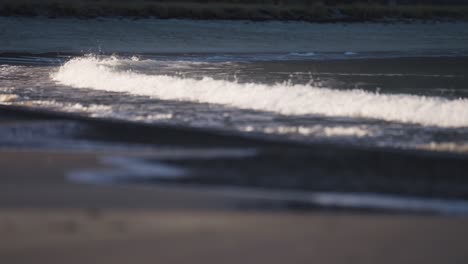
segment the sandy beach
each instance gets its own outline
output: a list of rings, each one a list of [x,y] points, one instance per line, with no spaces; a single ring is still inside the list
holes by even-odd
[[[449,218],[441,216],[420,216],[383,214],[299,212],[279,210],[248,210],[238,206],[250,202],[237,198],[208,194],[196,189],[171,187],[107,186],[76,185],[64,182],[63,177],[64,171],[78,167],[96,166],[94,154],[83,154],[0,151],[2,172],[0,198],[0,260],[5,263],[65,263],[97,262],[102,263],[152,263],[156,260],[161,262],[190,263],[220,262],[227,263],[257,263],[261,262],[278,263],[309,263],[314,260],[323,263],[462,263],[467,256],[467,220],[463,218]]]
[[[407,216],[334,214],[262,212],[246,212],[219,210],[173,210],[169,211],[152,209],[140,210],[115,209],[109,210],[44,209],[35,208],[15,210],[4,209],[0,211],[2,241],[0,249],[0,259],[6,263],[28,263],[40,261],[40,263],[79,263],[88,262],[111,263],[151,263],[157,262],[192,263],[221,262],[226,263],[264,263],[309,263],[315,261],[326,263],[462,263],[466,258],[466,220],[435,217],[426,218]]]
[[[166,1],[29,1],[0,2],[0,264],[53,263],[326,263],[392,263],[465,263],[468,256],[468,74],[466,9],[452,5],[424,6],[348,3],[295,0],[293,6],[280,1],[200,1],[196,0]],[[339,23],[304,23],[334,21]]]
[[[19,150],[4,148],[0,152],[0,237],[0,262],[5,263],[82,263],[86,262],[107,263],[152,263],[156,261],[164,263],[204,263],[211,262],[234,263],[309,263],[314,260],[323,263],[462,263],[467,257],[467,218],[431,215],[391,214],[378,214],[353,211],[340,211],[300,210],[284,207],[271,207],[250,198],[239,195],[224,195],[201,188],[165,185],[100,185],[76,184],[66,180],[67,173],[81,169],[104,169],[98,157],[111,154],[105,151],[40,150],[23,147]],[[31,122],[45,118],[54,119],[53,115],[29,113],[10,109],[9,115],[2,114],[2,126],[16,122]],[[149,155],[127,151],[125,155]],[[157,155],[157,151],[152,151],[151,155]]]

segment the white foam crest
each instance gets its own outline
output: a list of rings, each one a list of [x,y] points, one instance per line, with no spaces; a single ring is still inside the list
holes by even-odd
[[[317,55],[313,52],[292,52],[294,53],[290,53],[290,55],[294,56],[307,57],[313,56]]]
[[[12,102],[13,102],[19,98],[17,95],[11,94],[0,94],[0,104],[8,104]]]
[[[443,98],[400,94],[396,95],[380,94],[357,90],[337,90],[315,87],[311,85],[294,85],[286,83],[271,85],[248,83],[240,83],[214,79],[206,77],[200,80],[162,75],[148,75],[127,71],[118,70],[119,58],[101,59],[91,57],[73,59],[65,64],[56,72],[52,74],[52,78],[59,83],[79,88],[86,88],[116,92],[123,92],[138,95],[148,96],[164,100],[175,100],[219,104],[239,108],[273,112],[288,115],[318,115],[357,118],[371,118],[389,121],[420,124],[429,126],[452,127],[468,127],[468,100],[464,99],[451,100]]]
[[[197,67],[201,65],[205,65],[209,63],[201,61],[167,60],[142,59],[136,56],[132,56],[131,58],[123,58],[116,56],[111,56],[104,59],[98,59],[89,54],[86,58],[92,60],[97,60],[100,65],[108,66],[113,67],[121,67],[119,66],[128,67],[133,67],[138,69],[145,68],[169,68],[180,69]]]
[[[347,127],[343,126],[331,126],[315,125],[313,126],[274,126],[262,128],[259,130],[265,133],[272,134],[297,134],[305,136],[326,137],[369,137],[378,134],[378,132],[364,126],[351,126]],[[240,127],[241,131],[251,132],[256,130],[254,126],[249,125],[249,126]]]
[[[32,101],[15,102],[15,105],[22,105],[30,107],[37,107],[49,109],[54,109],[66,112],[86,112],[91,114],[91,116],[99,117],[110,116],[112,113],[112,107],[106,105],[102,105],[96,104],[85,105],[78,103],[68,103],[60,102],[53,100],[36,100]],[[13,97],[12,102],[19,97]],[[0,104],[2,99],[0,94]]]

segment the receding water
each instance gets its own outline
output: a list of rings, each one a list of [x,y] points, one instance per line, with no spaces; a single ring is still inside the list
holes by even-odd
[[[88,116],[117,118],[139,122],[210,128],[304,142],[317,142],[399,148],[465,151],[468,145],[468,27],[464,24],[334,24],[310,24],[298,22],[213,22],[209,21],[104,19],[100,20],[0,18],[0,100],[5,104],[23,105],[83,114]]]

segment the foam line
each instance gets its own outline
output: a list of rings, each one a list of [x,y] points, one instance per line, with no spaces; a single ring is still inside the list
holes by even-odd
[[[451,100],[439,97],[432,97],[403,94],[394,95],[373,93],[360,90],[338,90],[315,87],[311,85],[295,85],[287,83],[282,83],[271,85],[252,83],[240,83],[209,78],[197,79],[185,78],[163,75],[147,75],[130,71],[120,70],[118,66],[127,61],[113,57],[102,59],[91,57],[83,57],[70,60],[51,75],[54,80],[61,84],[79,88],[85,88],[147,96],[164,100],[175,100],[218,104],[237,108],[273,112],[288,115],[317,115],[356,118],[369,118],[390,121],[444,127],[468,127],[468,100],[464,99]]]

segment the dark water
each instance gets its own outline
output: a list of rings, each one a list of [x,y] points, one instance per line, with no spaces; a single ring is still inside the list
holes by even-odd
[[[3,103],[78,113],[95,117],[109,117],[139,122],[209,128],[303,142],[323,142],[380,147],[463,151],[467,150],[468,134],[468,56],[468,27],[463,23],[421,24],[312,24],[296,22],[270,22],[260,23],[225,21],[148,20],[105,19],[90,20],[60,19],[0,18],[0,87]]]
[[[74,149],[138,154],[143,157],[103,156],[100,163],[118,169],[108,172],[83,170],[68,174],[68,180],[104,183],[126,181],[149,182],[170,181],[187,184],[202,184],[290,190],[284,193],[256,192],[239,194],[270,200],[291,201],[327,206],[342,206],[467,213],[465,202],[430,201],[380,196],[392,194],[466,199],[468,188],[464,179],[468,146],[468,29],[465,23],[421,24],[311,24],[296,22],[270,22],[260,23],[225,21],[144,20],[108,19],[100,20],[0,18],[0,103],[9,106],[26,106],[33,111],[44,109],[98,118],[91,126],[85,122],[38,120],[21,123],[4,123],[0,128],[2,148]],[[203,136],[200,143],[193,128],[269,140],[269,144],[246,143],[235,149],[209,143],[217,136]],[[116,119],[142,124],[153,124],[184,129],[160,134],[158,127],[136,132],[128,127],[110,126],[99,118]],[[202,149],[191,149],[186,142],[198,144]],[[323,191],[328,193],[311,195],[308,191]],[[281,145],[286,141],[295,145]],[[240,190],[223,190],[228,193]]]
[[[154,55],[112,56],[108,55],[86,56],[36,56],[23,54],[2,56],[2,71],[0,80],[4,103],[30,106],[84,114],[90,116],[115,118],[147,123],[154,123],[218,129],[309,142],[331,142],[358,145],[462,151],[466,150],[468,118],[467,83],[467,57],[431,57],[324,59],[308,58],[266,59],[277,55],[263,55],[262,59],[254,58],[255,54],[230,55]]]

